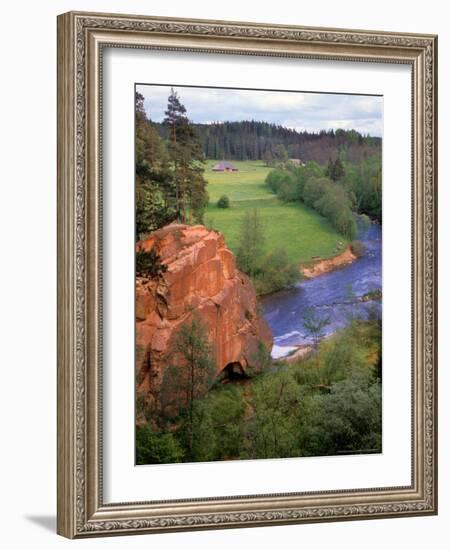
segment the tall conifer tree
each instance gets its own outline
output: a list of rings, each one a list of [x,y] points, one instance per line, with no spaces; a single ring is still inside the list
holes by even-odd
[[[196,222],[202,222],[203,213],[208,201],[208,195],[206,189],[207,183],[203,177],[205,160],[202,145],[196,130],[187,117],[185,107],[181,102],[177,93],[172,87],[168,100],[164,123],[169,128],[169,150],[174,172],[174,179],[176,191],[176,208],[179,216],[183,222],[191,221],[192,216]]]
[[[136,148],[136,239],[138,240],[142,234],[148,233],[172,221],[175,213],[172,202],[173,192],[173,175],[170,169],[168,156],[163,142],[155,128],[148,118],[144,108],[144,97],[136,91],[135,104],[136,140],[135,144]]]

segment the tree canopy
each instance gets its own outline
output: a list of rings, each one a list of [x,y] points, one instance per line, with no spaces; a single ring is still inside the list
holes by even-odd
[[[168,130],[167,138],[163,139],[152,121],[148,118],[144,105],[144,97],[136,91],[135,103],[136,137],[136,240],[149,233],[177,219],[186,222],[202,222],[203,213],[208,201],[208,196],[204,176],[204,156],[199,138],[195,129],[191,124],[187,116],[186,109],[173,89],[169,96],[164,124]]]
[[[331,158],[333,162],[338,156],[344,156],[346,161],[355,163],[380,152],[381,138],[364,136],[353,130],[333,130],[316,132],[300,131],[273,123],[251,120],[227,121],[207,124],[199,123],[193,124],[199,136],[204,155],[210,159],[249,160],[261,160],[270,165],[276,162],[282,162],[289,158],[300,159],[304,161],[313,160],[324,166]],[[163,124],[156,124],[157,129],[164,138],[168,138],[168,128]]]
[[[208,202],[208,196],[206,188],[206,182],[203,176],[205,160],[200,140],[195,128],[190,122],[186,115],[186,108],[181,102],[177,93],[172,88],[168,100],[168,104],[163,123],[169,128],[169,142],[168,149],[173,169],[173,178],[175,190],[176,209],[184,223],[192,218],[197,222],[202,222],[204,210]]]

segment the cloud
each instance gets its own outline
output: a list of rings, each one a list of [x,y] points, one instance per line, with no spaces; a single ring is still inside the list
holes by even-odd
[[[187,87],[177,86],[175,89],[186,108],[189,118],[195,123],[205,123],[227,121],[252,120],[265,121],[300,130],[316,131],[332,129],[354,129],[363,134],[369,134],[373,136],[382,136],[383,128],[382,112],[383,106],[382,97],[339,94],[272,91]],[[138,85],[137,89],[145,98],[145,108],[149,117],[157,123],[163,120],[170,88],[166,86]]]

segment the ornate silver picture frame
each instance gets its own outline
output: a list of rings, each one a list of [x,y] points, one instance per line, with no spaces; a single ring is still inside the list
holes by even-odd
[[[69,12],[58,17],[58,470],[58,533],[68,538],[330,521],[428,515],[437,514],[437,204],[437,36],[429,35],[315,28],[247,23],[163,18],[123,15]],[[412,350],[403,350],[404,360],[410,362],[411,438],[410,459],[411,481],[409,485],[320,491],[271,493],[261,484],[259,493],[245,496],[223,495],[203,498],[154,500],[150,488],[146,501],[106,502],[104,498],[103,395],[103,263],[102,259],[103,225],[103,174],[102,125],[103,55],[107,48],[161,51],[201,52],[205,55],[237,54],[248,59],[264,57],[405,65],[411,69],[411,160],[411,251],[412,310],[402,312],[411,322]],[[130,357],[129,374],[133,377],[134,359]]]

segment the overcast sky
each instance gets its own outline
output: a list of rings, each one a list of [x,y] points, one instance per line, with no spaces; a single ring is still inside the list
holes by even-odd
[[[249,120],[264,121],[274,123],[300,131],[306,130],[311,132],[332,129],[356,130],[362,134],[381,137],[383,132],[382,109],[383,104],[382,97],[296,92],[245,90],[202,88],[175,86],[175,90],[186,108],[189,119],[196,123]],[[161,122],[165,115],[170,86],[137,85],[137,89],[145,98],[145,107],[148,117],[155,122]]]

